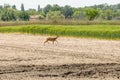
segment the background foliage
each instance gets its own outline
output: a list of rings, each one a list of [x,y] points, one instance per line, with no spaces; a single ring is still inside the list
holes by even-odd
[[[8,21],[25,20],[29,20],[30,16],[33,15],[33,16],[36,15],[42,16],[43,17],[39,19],[49,20],[48,19],[48,18],[54,21],[54,20],[58,20],[60,17],[60,20],[62,16],[63,19],[67,19],[84,20],[112,20],[119,19],[120,17],[120,4],[113,5],[103,4],[91,6],[80,8],[82,7],[78,8],[72,7],[68,5],[64,6],[60,6],[56,4],[52,5],[49,4],[44,7],[45,8],[40,8],[40,5],[38,5],[38,10],[34,9],[30,9],[26,10],[25,11],[24,4],[21,4],[21,10],[18,10],[16,7],[16,5],[12,5],[12,6],[8,4],[4,4],[4,6],[0,5],[0,20],[3,21]]]

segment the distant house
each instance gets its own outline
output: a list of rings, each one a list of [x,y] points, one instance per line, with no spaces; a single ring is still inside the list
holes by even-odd
[[[113,20],[120,20],[120,16],[116,16],[118,17],[114,17]]]
[[[40,16],[41,15],[31,15],[29,19],[31,21],[35,21],[39,20]]]

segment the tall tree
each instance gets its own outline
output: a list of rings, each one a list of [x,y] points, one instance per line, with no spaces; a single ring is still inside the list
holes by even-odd
[[[12,7],[8,4],[4,4],[4,8],[9,8]]]
[[[91,8],[86,8],[88,9],[85,9],[86,16],[88,20],[94,20],[97,15],[99,14],[99,10]]]
[[[12,8],[16,10],[16,5],[13,5]]]
[[[61,7],[59,5],[55,4],[53,5],[51,10],[54,11],[60,11],[61,9]]]
[[[29,16],[27,12],[23,11],[21,11],[19,15],[19,19],[21,20],[28,21],[29,20]]]
[[[29,15],[36,15],[37,13],[36,9],[30,9],[26,11]]]
[[[25,11],[23,2],[21,5],[21,11]]]
[[[120,2],[117,6],[118,9],[120,9]]]
[[[48,5],[43,8],[43,10],[45,14],[46,15],[50,10],[51,12],[52,7],[49,3]]]
[[[1,18],[4,22],[5,21],[16,20],[17,16],[16,15],[16,10],[15,10],[11,8],[6,8],[3,12]]]
[[[40,5],[38,5],[38,12],[40,12]]]
[[[66,5],[66,6],[62,8],[62,13],[64,14],[65,18],[71,18],[72,14],[73,14],[73,10],[71,6]]]
[[[85,12],[82,10],[76,10],[75,12],[74,10],[73,17],[74,19],[78,19],[83,20],[85,19]]]
[[[4,8],[2,7],[4,6],[0,5],[0,9]]]
[[[51,11],[47,13],[47,19],[50,19],[54,21],[61,19],[64,19],[64,15],[59,11]]]
[[[104,11],[105,15],[105,19],[110,20],[113,18],[113,13],[114,13],[111,9],[107,9]]]

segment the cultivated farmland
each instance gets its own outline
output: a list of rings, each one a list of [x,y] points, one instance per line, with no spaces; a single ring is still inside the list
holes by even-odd
[[[0,27],[0,76],[0,80],[53,80],[119,80],[120,78],[120,40],[119,42],[120,36],[120,26],[118,25],[66,25],[24,25],[20,26],[16,26]],[[61,36],[56,40],[59,42],[54,44],[54,45],[50,42],[45,45],[43,44],[47,37],[52,37],[57,35]]]

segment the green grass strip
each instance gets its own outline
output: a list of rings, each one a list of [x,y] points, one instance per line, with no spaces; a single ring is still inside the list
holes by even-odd
[[[79,37],[92,38],[107,39],[120,39],[120,25],[22,25],[20,26],[12,26],[4,27],[0,27],[0,33],[18,33],[16,32],[21,33],[35,34],[48,35],[55,35],[66,36]]]

